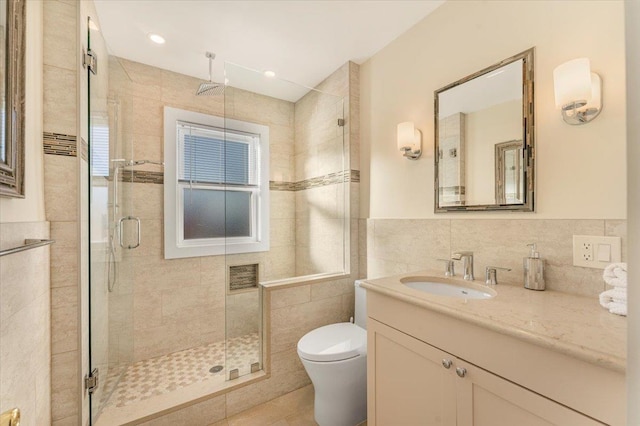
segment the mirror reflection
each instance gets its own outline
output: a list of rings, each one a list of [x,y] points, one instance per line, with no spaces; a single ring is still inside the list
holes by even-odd
[[[528,88],[531,81],[528,71],[533,51],[529,51],[452,84],[436,92],[436,211],[465,210],[469,208],[490,210],[506,208],[531,210],[527,196],[527,148],[532,142],[524,115],[534,110],[524,107],[533,101]]]

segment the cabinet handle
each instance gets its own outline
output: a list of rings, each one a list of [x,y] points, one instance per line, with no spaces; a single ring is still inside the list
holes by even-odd
[[[449,359],[443,359],[442,362],[443,367],[447,369],[449,369],[451,367],[452,363],[453,362]]]
[[[463,367],[460,367],[456,368],[456,373],[460,378],[464,378],[466,376],[467,370]]]

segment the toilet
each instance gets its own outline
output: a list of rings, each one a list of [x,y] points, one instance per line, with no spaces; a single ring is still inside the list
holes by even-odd
[[[297,346],[298,354],[313,384],[315,392],[315,403],[314,412],[316,422],[321,426],[354,426],[366,420],[367,414],[366,364],[367,354],[366,313],[366,290],[360,286],[361,281],[355,281],[355,323],[348,322],[332,324],[315,329],[304,335],[299,341]]]

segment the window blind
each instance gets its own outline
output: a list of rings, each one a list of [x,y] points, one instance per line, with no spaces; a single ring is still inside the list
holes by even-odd
[[[234,133],[220,129],[208,128],[184,123],[178,126],[178,149],[179,161],[178,180],[196,183],[226,184],[243,185],[258,185],[257,148],[257,136]]]
[[[105,125],[93,125],[91,128],[91,170],[92,176],[109,176],[109,128]]]

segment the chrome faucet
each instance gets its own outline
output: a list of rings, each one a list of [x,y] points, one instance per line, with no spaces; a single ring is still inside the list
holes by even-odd
[[[468,251],[461,251],[452,254],[451,259],[454,260],[462,260],[463,266],[464,280],[473,281],[474,279],[473,253],[474,252]]]
[[[493,266],[487,266],[485,270],[485,284],[488,285],[496,285],[498,284],[497,279],[497,270],[511,271],[511,269],[510,268],[506,268]]]
[[[447,277],[451,277],[455,276],[454,261],[450,259],[435,259],[442,262],[445,262],[445,276]]]

